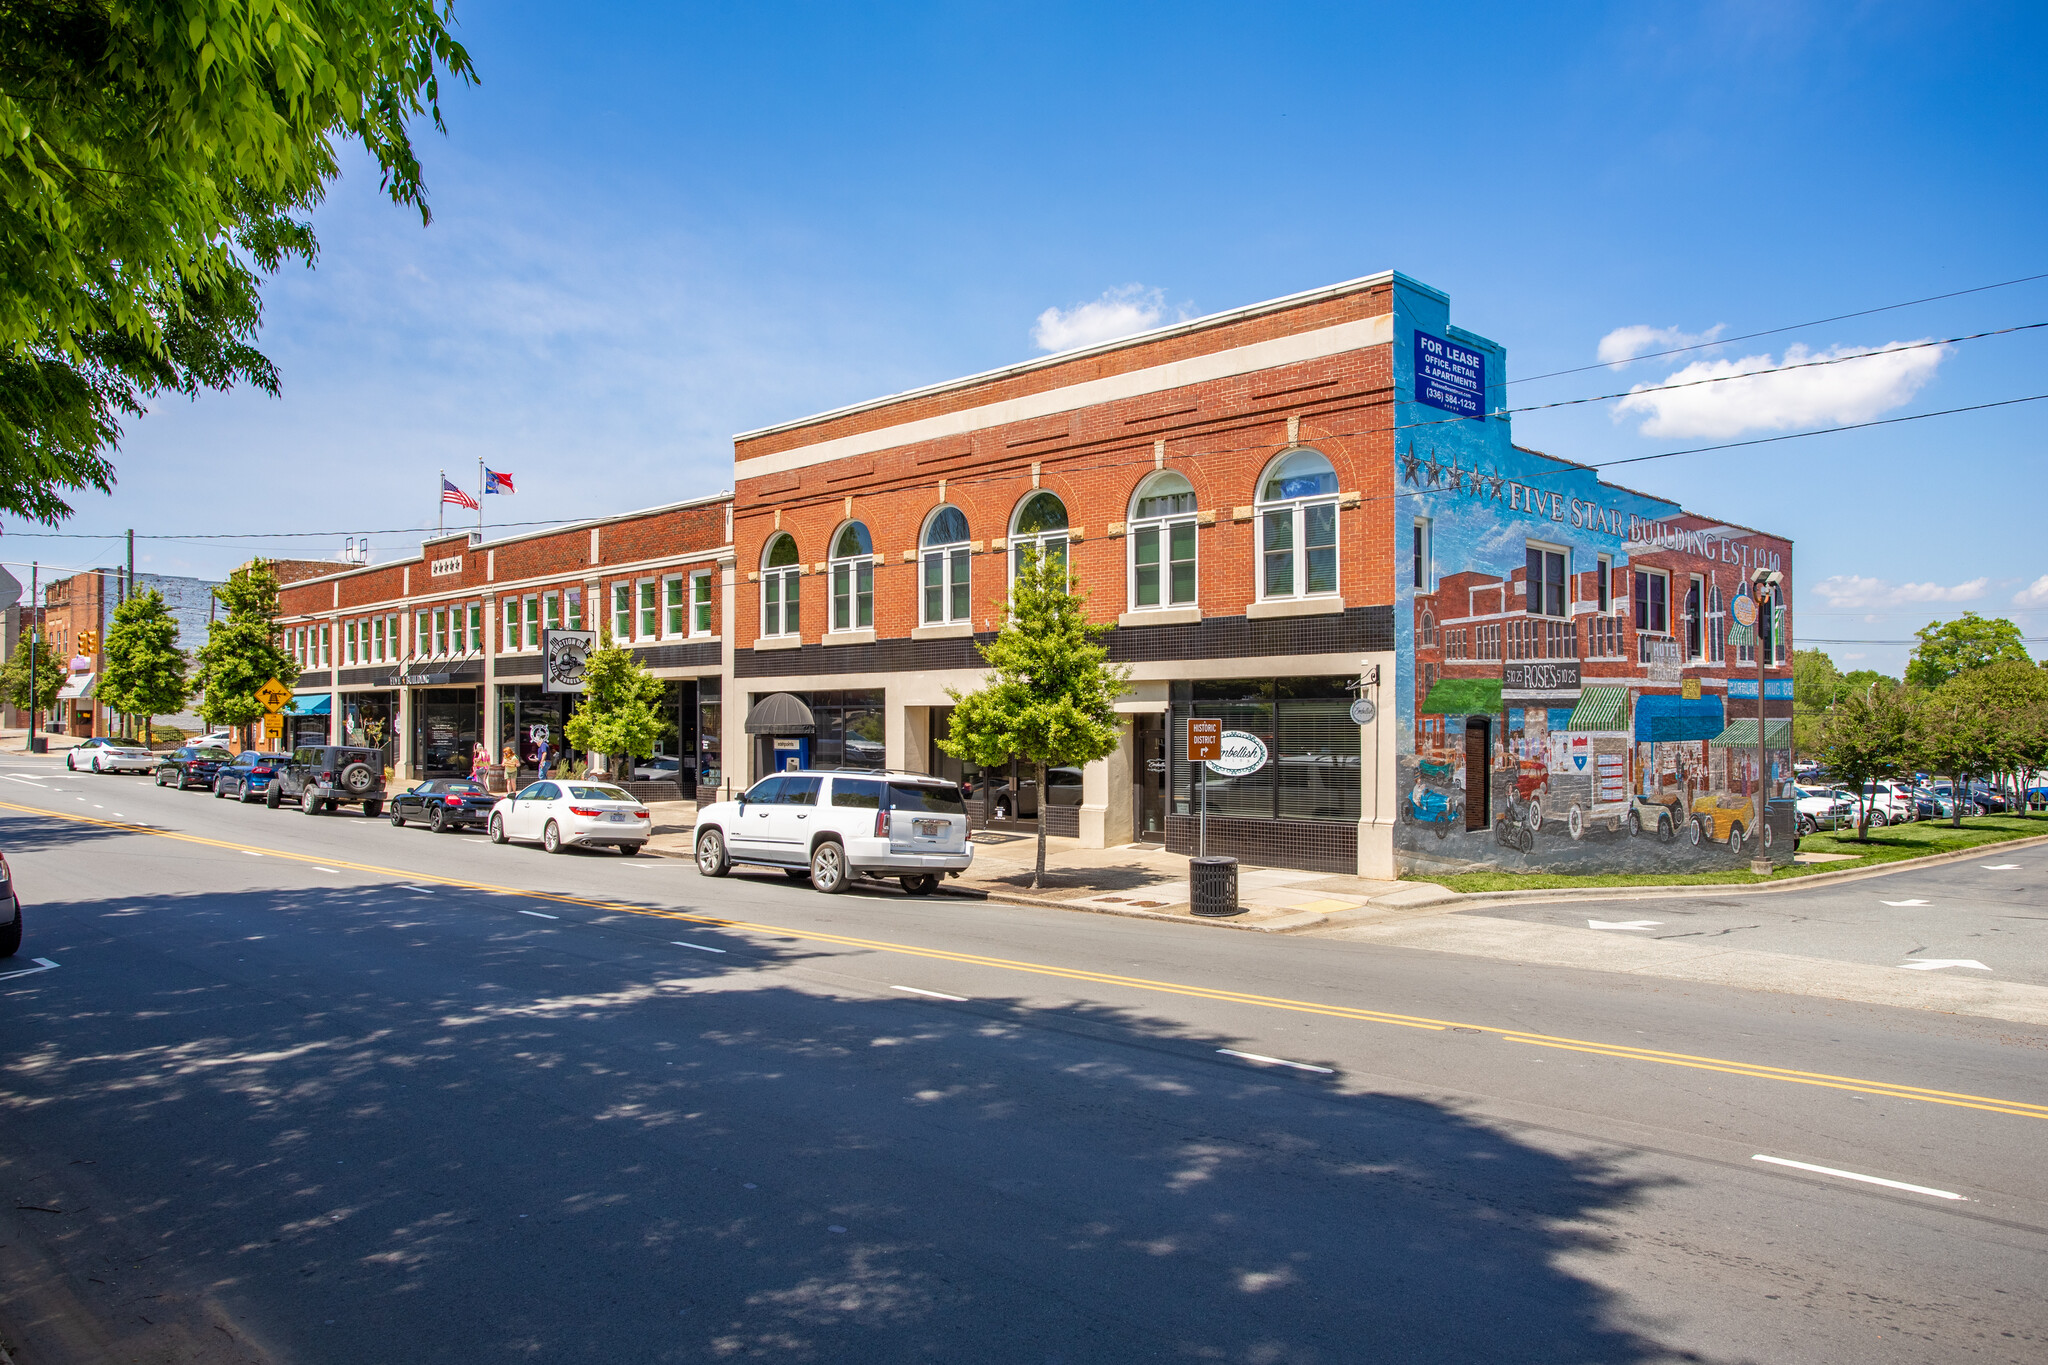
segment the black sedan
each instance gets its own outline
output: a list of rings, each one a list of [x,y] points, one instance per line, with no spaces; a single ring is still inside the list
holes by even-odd
[[[222,767],[231,761],[231,755],[223,748],[186,746],[161,756],[155,771],[155,783],[159,786],[174,786],[181,790],[194,785],[210,788]]]
[[[213,788],[216,798],[224,799],[231,795],[245,803],[258,799],[264,794],[279,768],[290,760],[290,754],[276,752],[244,751],[219,769],[214,780]]]
[[[435,833],[448,832],[471,826],[484,827],[497,800],[478,783],[468,779],[432,779],[390,797],[389,819],[393,825],[402,827],[410,821],[426,823]]]

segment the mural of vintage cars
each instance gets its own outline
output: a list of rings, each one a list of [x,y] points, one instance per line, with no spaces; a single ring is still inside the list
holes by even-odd
[[[1688,823],[1678,796],[1670,794],[1658,796],[1636,794],[1631,798],[1627,821],[1631,835],[1653,834],[1661,842],[1670,842],[1677,837],[1680,827]]]
[[[1699,796],[1693,801],[1690,835],[1693,844],[1698,845],[1707,842],[1723,843],[1733,849],[1759,827],[1756,799],[1716,790]],[[1764,847],[1770,847],[1771,837],[1768,825],[1763,824]]]
[[[1406,815],[1411,823],[1431,825],[1436,838],[1442,839],[1462,822],[1464,811],[1463,802],[1458,797],[1439,788],[1419,781],[1407,794]]]

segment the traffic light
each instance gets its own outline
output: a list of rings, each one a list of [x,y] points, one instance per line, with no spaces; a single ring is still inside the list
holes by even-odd
[[[88,628],[80,631],[77,638],[78,652],[82,655],[93,655],[98,652],[99,644],[99,638],[96,630]]]

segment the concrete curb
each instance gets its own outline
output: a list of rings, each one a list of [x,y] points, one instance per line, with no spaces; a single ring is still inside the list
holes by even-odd
[[[1779,881],[1758,883],[1559,888],[1464,893],[1441,887],[1447,899],[1436,904],[1462,907],[1494,903],[1547,903],[1675,898],[1788,892],[1815,886],[1857,881],[1986,856],[1987,850],[2032,847],[2048,843],[2048,834],[1988,842],[1970,849],[1903,859],[1872,867],[1815,873]]]

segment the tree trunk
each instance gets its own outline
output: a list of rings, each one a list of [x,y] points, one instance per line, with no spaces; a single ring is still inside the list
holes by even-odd
[[[1951,828],[1960,829],[1965,785],[1964,777],[1959,773],[1952,776],[1951,811]]]
[[[1034,764],[1037,786],[1037,831],[1036,864],[1031,890],[1038,890],[1045,874],[1046,852],[1046,828],[1048,811],[1047,776],[1047,766],[1043,762]]]

